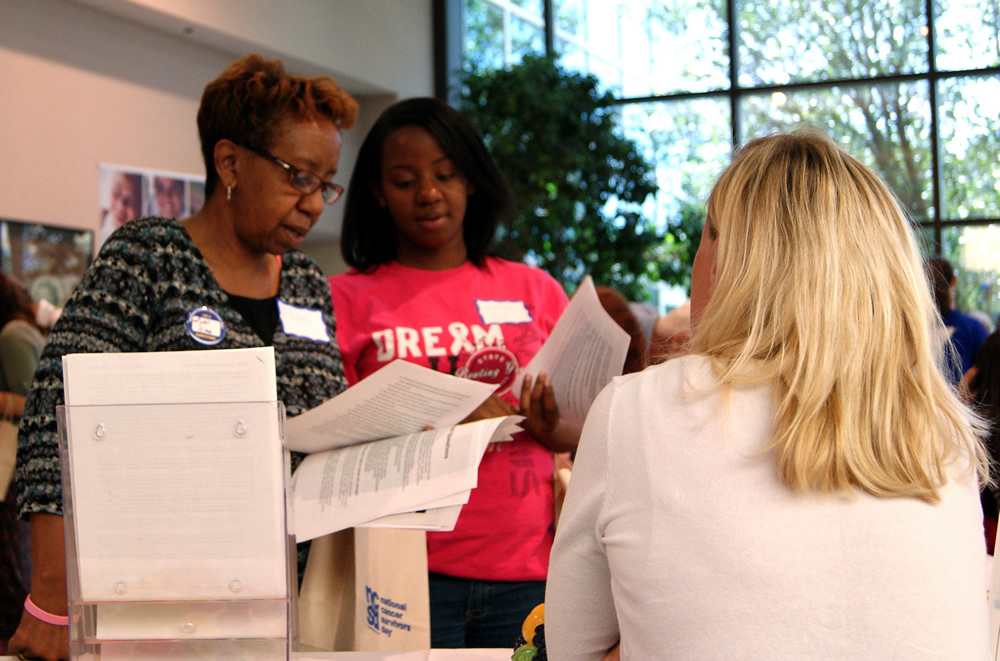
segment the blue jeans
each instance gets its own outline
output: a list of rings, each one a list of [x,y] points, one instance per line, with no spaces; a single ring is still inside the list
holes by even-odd
[[[432,648],[508,648],[513,650],[524,620],[535,606],[544,602],[545,581],[513,582],[472,580],[431,573],[429,577],[431,644]]]

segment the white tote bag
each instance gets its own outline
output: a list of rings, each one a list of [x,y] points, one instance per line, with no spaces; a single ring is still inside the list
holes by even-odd
[[[430,648],[430,620],[426,537],[424,531],[384,528],[357,528],[355,532],[355,621],[356,649],[360,651],[404,651],[425,650]]]

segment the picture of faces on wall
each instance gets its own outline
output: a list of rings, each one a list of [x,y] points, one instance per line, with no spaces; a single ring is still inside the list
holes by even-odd
[[[63,306],[92,260],[94,237],[93,231],[0,219],[0,265],[5,274],[15,277],[25,284],[34,302],[46,300],[58,308]]]
[[[98,236],[98,248],[114,230],[138,216],[155,215],[180,219],[196,213],[204,203],[204,178],[198,176],[108,165],[101,164],[99,168],[100,208],[100,228]]]

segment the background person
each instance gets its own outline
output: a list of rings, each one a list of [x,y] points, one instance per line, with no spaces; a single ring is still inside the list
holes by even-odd
[[[45,301],[45,306],[33,302],[24,284],[13,277],[0,273],[0,411],[9,411],[15,416],[20,417],[45,340],[47,328],[39,322],[48,320],[53,314],[48,310],[58,310]],[[40,315],[38,310],[44,310],[46,315]]]
[[[991,462],[994,467],[1000,466],[1000,332],[994,332],[989,335],[981,345],[974,365],[965,375],[968,396],[972,403],[989,424],[989,433],[986,444]],[[1000,511],[1000,492],[995,485],[983,484],[981,490],[981,505],[983,510],[985,539],[988,553],[994,555],[998,518]]]
[[[660,316],[656,307],[650,303],[633,301],[629,301],[629,306],[637,320],[646,340],[647,347],[652,337],[653,328],[656,321]]]
[[[685,301],[656,320],[653,327],[649,353],[649,362],[655,364],[684,352],[691,335],[690,306],[690,301]]]
[[[469,421],[517,413],[525,415],[524,433],[488,449],[479,468],[479,482],[452,533],[427,533],[432,647],[508,647],[516,637],[526,614],[543,599],[553,522],[553,451],[567,451],[575,447],[579,431],[562,424],[551,386],[544,374],[526,376],[521,393],[510,390],[514,378],[541,347],[569,300],[558,283],[542,270],[488,256],[498,224],[512,212],[513,200],[507,184],[479,136],[465,118],[441,100],[425,98],[406,100],[388,108],[378,119],[362,145],[348,191],[342,238],[343,257],[353,270],[330,278],[345,373],[352,385],[398,357],[440,371],[498,384],[498,391],[470,416]]]
[[[0,415],[16,424],[20,418],[35,369],[45,341],[44,332],[36,321],[36,305],[32,302],[24,285],[19,281],[0,272]],[[13,489],[0,482],[0,495],[6,492],[4,502],[0,503],[0,653],[5,652],[7,640],[16,630],[30,585],[30,550],[28,525],[18,519]]]
[[[629,302],[620,292],[613,288],[605,286],[595,286],[599,301],[605,310],[619,326],[629,334],[630,340],[622,373],[627,374],[639,371],[645,368],[647,357],[647,341],[639,320]]]
[[[952,383],[958,384],[965,373],[974,365],[979,348],[989,333],[988,329],[977,319],[960,311],[954,307],[954,290],[957,280],[951,263],[943,257],[935,256],[925,260],[925,270],[931,285],[935,302],[944,324],[952,350],[945,351],[945,367],[947,375]]]
[[[63,402],[61,359],[64,354],[112,351],[164,351],[273,346],[276,355],[277,393],[291,417],[334,396],[345,387],[336,340],[328,286],[316,265],[297,249],[325,207],[338,199],[341,188],[330,181],[337,171],[342,130],[354,125],[357,104],[329,78],[303,78],[287,74],[281,62],[252,55],[240,58],[205,88],[197,119],[206,171],[206,204],[199,213],[182,221],[151,216],[131,221],[110,236],[67,303],[43,353],[22,421],[18,469],[18,502],[23,517],[30,517],[32,565],[31,601],[44,612],[62,617],[67,611],[61,489],[55,407]],[[67,659],[67,627],[48,624],[25,611],[10,650],[32,658]],[[321,314],[328,338],[285,332],[278,302]],[[190,316],[204,314],[203,306],[222,323],[219,338],[200,338],[187,331]]]
[[[980,310],[970,311],[969,316],[981,323],[988,333],[993,333],[993,323],[988,314]]]
[[[987,466],[974,419],[937,368],[932,335],[938,321],[910,224],[883,182],[824,135],[801,133],[755,139],[740,150],[711,193],[702,241],[693,266],[690,353],[613,381],[599,396],[588,414],[553,549],[545,612],[546,642],[551,659],[598,660],[620,640],[621,659],[904,659],[987,659],[989,646],[982,522],[977,477]]]

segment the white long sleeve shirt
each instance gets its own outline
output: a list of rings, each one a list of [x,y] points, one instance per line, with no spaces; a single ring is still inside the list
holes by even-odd
[[[772,453],[759,454],[772,435],[773,394],[765,384],[713,391],[716,380],[706,359],[689,355],[616,380],[601,393],[588,415],[553,548],[547,589],[545,630],[549,661],[598,660],[621,637],[623,660],[780,660],[837,659],[974,661],[988,658],[988,623],[983,526],[977,486],[971,471],[955,467],[937,505],[912,498],[877,498],[867,494],[794,494],[778,477]]]

